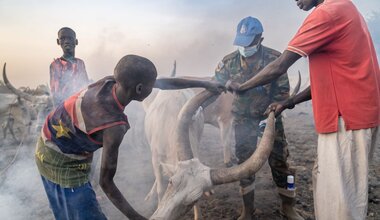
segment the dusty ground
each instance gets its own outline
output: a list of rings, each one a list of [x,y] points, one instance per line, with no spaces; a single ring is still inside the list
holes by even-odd
[[[28,138],[21,148],[7,140],[0,140],[0,211],[1,219],[21,220],[28,219],[53,219],[33,159],[34,142],[35,136]],[[292,111],[285,112],[285,124],[290,153],[289,162],[292,168],[297,169],[296,182],[298,194],[296,207],[306,219],[313,219],[313,205],[311,179],[311,172],[316,152],[317,137],[314,131],[310,102],[297,107]],[[149,216],[153,213],[156,203],[155,201],[144,201],[144,197],[149,191],[154,179],[151,166],[149,149],[144,138],[140,133],[141,127],[135,126],[124,139],[124,145],[121,149],[116,180],[117,184],[126,197],[138,211],[142,212],[145,216]],[[215,187],[215,194],[210,198],[202,198],[200,202],[204,219],[227,220],[235,219],[239,216],[240,208],[240,199],[238,183],[233,183]],[[258,209],[257,219],[282,219],[279,210],[280,202],[273,183],[269,167],[267,163],[259,172],[256,179],[256,194],[255,203]],[[223,166],[222,151],[218,137],[218,130],[210,126],[206,126],[201,146],[201,161],[210,166],[214,167]],[[370,182],[368,220],[380,219],[380,152],[378,144],[370,172]],[[98,187],[97,192],[99,201],[105,213],[110,220],[126,219],[108,200]],[[130,121],[133,126],[142,123],[140,106],[133,105],[131,109],[138,109],[137,115],[130,113]],[[11,167],[3,172],[4,168],[11,162],[18,149],[18,155]],[[190,212],[182,219],[192,219],[192,213]]]

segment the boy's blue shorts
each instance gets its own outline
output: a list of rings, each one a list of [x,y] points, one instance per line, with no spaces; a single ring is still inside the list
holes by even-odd
[[[107,219],[103,213],[96,199],[96,195],[90,183],[89,182],[81,186],[74,188],[63,188],[59,185],[52,182],[45,178],[46,177],[41,176],[44,187],[52,210],[54,214],[56,220],[105,220]]]

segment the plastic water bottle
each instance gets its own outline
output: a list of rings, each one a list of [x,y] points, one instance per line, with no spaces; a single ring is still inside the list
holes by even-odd
[[[294,177],[293,175],[288,175],[287,178],[287,190],[295,190]]]

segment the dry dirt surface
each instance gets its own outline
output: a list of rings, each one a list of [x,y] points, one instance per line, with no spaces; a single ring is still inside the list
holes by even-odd
[[[46,196],[37,170],[35,166],[33,156],[36,134],[34,136],[27,138],[24,145],[19,148],[10,141],[0,139],[0,189],[0,209],[1,219],[19,220],[30,219],[47,220],[54,219],[50,211]],[[133,104],[127,111],[132,128],[125,137],[120,153],[116,178],[116,183],[129,202],[140,212],[149,217],[153,212],[157,204],[156,198],[145,202],[144,197],[149,191],[154,181],[151,163],[150,150],[142,133],[143,114],[139,105]],[[296,170],[297,203],[296,207],[305,219],[314,219],[312,191],[311,173],[316,153],[317,136],[314,129],[310,103],[305,103],[290,111],[285,112],[284,119],[290,154],[288,161],[291,167]],[[241,201],[238,182],[214,187],[215,194],[208,198],[202,198],[200,202],[203,218],[211,220],[232,220],[238,218],[241,207]],[[256,174],[256,193],[255,204],[257,209],[256,214],[257,219],[269,220],[284,219],[279,213],[280,201],[273,182],[269,166],[267,164]],[[201,142],[200,160],[207,165],[213,167],[219,167],[223,166],[222,148],[220,143],[218,129],[207,125]],[[380,219],[380,152],[378,144],[370,167],[369,186],[369,201],[368,220]],[[97,193],[98,199],[106,216],[111,220],[126,219],[109,201],[95,182],[94,187]],[[190,210],[182,219],[188,220],[193,219],[193,214]],[[12,160],[17,151],[18,156],[10,167],[2,172]]]

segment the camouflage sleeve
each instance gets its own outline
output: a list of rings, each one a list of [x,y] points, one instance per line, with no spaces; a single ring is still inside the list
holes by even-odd
[[[288,77],[287,73],[282,75],[274,82],[273,82],[271,94],[272,94],[272,100],[276,102],[285,100],[286,99],[289,97],[289,87],[290,89]]]
[[[228,80],[230,79],[229,74],[229,72],[226,67],[223,61],[220,61],[217,67],[216,68],[215,73],[215,77],[212,77],[215,79],[220,83],[224,85],[225,85]]]

